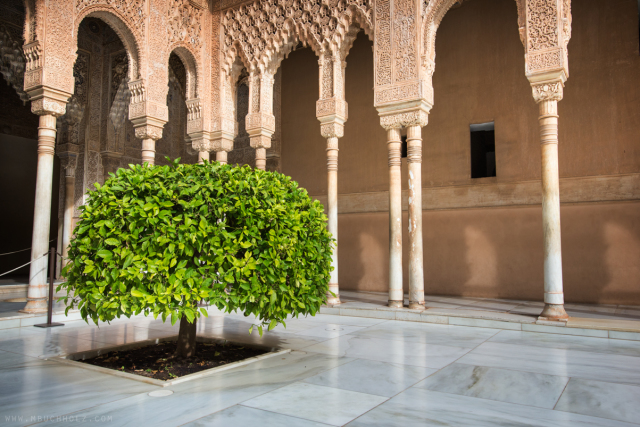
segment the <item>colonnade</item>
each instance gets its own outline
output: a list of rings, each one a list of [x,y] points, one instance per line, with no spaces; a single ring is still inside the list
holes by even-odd
[[[391,16],[388,12],[374,15],[376,20],[374,41],[375,103],[387,134],[389,177],[389,307],[404,308],[403,271],[403,225],[408,229],[409,309],[425,309],[423,233],[422,169],[422,131],[433,103],[433,88],[431,82],[434,64],[428,37],[416,28],[406,32],[399,27],[389,31]],[[538,59],[527,62],[527,75],[532,85],[534,98],[540,109],[539,119],[542,156],[542,199],[544,246],[544,309],[540,317],[551,320],[567,319],[563,305],[558,158],[558,104],[568,72],[566,66],[566,45],[569,35],[562,35],[562,39],[537,46],[537,40],[525,45],[527,55],[539,55]],[[327,300],[328,305],[340,304],[338,265],[338,167],[339,139],[343,137],[348,111],[345,95],[345,71],[347,54],[358,26],[350,26],[328,42],[315,46],[319,59],[319,97],[315,109],[321,133],[326,142],[328,197],[328,229],[336,240]],[[54,92],[43,95],[34,88],[30,93],[32,97],[32,111],[40,116],[38,139],[38,161],[31,268],[26,312],[43,312],[46,308],[46,254],[49,238],[53,161],[56,132],[56,117],[64,114],[65,105],[71,94]],[[204,109],[194,91],[189,91],[191,98],[186,101],[192,123],[189,134],[200,163],[210,159],[213,150],[217,162],[226,163],[237,133],[235,84],[244,65],[239,61],[222,67],[219,98],[220,113],[204,127],[200,111]],[[255,150],[255,167],[266,170],[266,150],[270,148],[275,129],[273,106],[274,76],[282,57],[265,57],[248,65],[249,109],[245,122],[251,145]],[[144,78],[130,82],[131,101],[129,116],[141,145],[142,163],[155,164],[155,146],[168,119],[164,106],[147,98]],[[408,189],[408,223],[402,224],[401,133],[404,129],[407,137]],[[439,14],[454,3],[442,1],[428,4],[433,11],[425,15],[431,23],[423,27],[435,34]],[[68,179],[65,203],[64,229],[70,231],[73,208],[73,180]],[[565,34],[570,25],[565,7],[556,2],[556,15],[543,11],[544,17],[562,15],[565,21],[553,21],[558,27],[554,34]],[[407,3],[417,17],[424,15],[423,3],[417,0]],[[413,55],[410,62],[406,49],[410,46],[423,57]],[[392,32],[397,32],[403,43],[391,42]],[[66,166],[68,177],[72,176],[76,164]],[[408,59],[391,64],[387,59],[392,57]],[[286,47],[280,46],[272,55],[281,55]],[[65,235],[63,246],[65,251],[71,236]],[[417,26],[417,22],[406,20],[403,25]],[[539,25],[534,19],[530,25]]]

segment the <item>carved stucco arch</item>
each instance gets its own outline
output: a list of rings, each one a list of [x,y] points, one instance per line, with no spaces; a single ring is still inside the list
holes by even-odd
[[[223,51],[225,52],[223,61],[225,70],[229,73],[229,68],[238,54],[249,70],[267,69],[274,74],[280,63],[296,44],[300,42],[311,47],[318,57],[328,48],[340,48],[344,45],[343,41],[354,26],[362,28],[369,37],[373,38],[372,16],[373,12],[373,0],[341,0],[330,6],[327,0],[298,0],[290,2],[279,2],[275,0],[262,0],[242,5],[225,11],[222,19],[221,32]]]
[[[435,0],[429,4],[426,8],[422,26],[423,42],[423,52],[422,50],[423,60],[435,61],[435,41],[437,31],[446,13],[456,4],[462,3],[463,0]],[[515,0],[517,8],[518,18],[518,24],[521,41],[526,49],[525,36],[525,4],[526,0]]]
[[[200,71],[202,67],[198,63],[196,56],[192,51],[189,45],[185,43],[180,42],[172,45],[169,50],[169,56],[167,56],[166,61],[168,63],[170,54],[175,53],[181,61],[186,70],[186,101],[201,97],[202,94],[199,93],[200,87],[202,87],[202,83],[198,81],[201,75]]]
[[[139,47],[145,43],[136,36],[136,32],[128,26],[122,16],[113,8],[109,6],[91,6],[82,10],[75,18],[73,47],[77,46],[78,40],[78,32],[81,22],[86,18],[97,18],[106,23],[117,34],[124,46],[127,54],[129,66],[128,75],[130,82],[142,78],[141,73],[144,63],[144,56],[143,52]]]

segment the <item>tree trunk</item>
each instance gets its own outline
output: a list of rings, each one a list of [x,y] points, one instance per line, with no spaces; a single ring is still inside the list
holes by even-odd
[[[197,318],[194,319],[193,323],[189,323],[185,315],[180,320],[180,325],[175,356],[179,358],[188,358],[194,356],[196,351],[196,330]]]

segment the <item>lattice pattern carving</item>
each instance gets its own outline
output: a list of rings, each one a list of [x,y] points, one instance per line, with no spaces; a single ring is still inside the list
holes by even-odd
[[[299,41],[309,45],[319,54],[326,47],[332,44],[339,45],[353,24],[357,24],[372,37],[372,0],[263,0],[243,5],[226,11],[223,20],[224,47],[225,47],[227,67],[233,63],[236,54],[240,55],[248,66],[268,65],[273,59],[282,59],[285,53],[285,47],[291,48]]]

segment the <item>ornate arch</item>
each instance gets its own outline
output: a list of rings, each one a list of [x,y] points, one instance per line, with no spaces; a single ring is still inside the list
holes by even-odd
[[[423,42],[423,49],[422,54],[423,58],[423,62],[435,61],[435,40],[437,31],[445,15],[454,5],[459,4],[467,0],[436,0],[429,3],[425,0],[423,10],[423,22],[422,26]],[[520,38],[526,50],[525,36],[525,0],[516,0]]]
[[[199,98],[200,96],[199,89],[201,85],[197,82],[200,75],[199,70],[201,69],[195,56],[189,47],[189,46],[184,43],[176,43],[169,48],[169,54],[174,53],[178,56],[185,68],[186,72],[186,98],[187,100]],[[168,56],[165,60],[169,61]]]
[[[77,47],[78,32],[80,24],[85,18],[92,17],[100,19],[112,28],[122,42],[126,50],[129,64],[129,80],[132,81],[140,79],[144,62],[144,54],[142,48],[143,42],[137,30],[127,25],[124,17],[115,9],[111,6],[102,6],[90,6],[85,8],[77,15],[75,20],[73,45]]]
[[[369,37],[373,38],[372,7],[373,0],[301,0],[289,1],[267,0],[260,1],[256,1],[226,10],[222,19],[222,42],[225,53],[224,65],[227,69],[233,62],[235,55],[239,54],[248,69],[263,68],[271,68],[274,73],[280,62],[298,42],[309,45],[319,57],[323,50],[331,46],[340,47],[354,25],[362,28]]]

